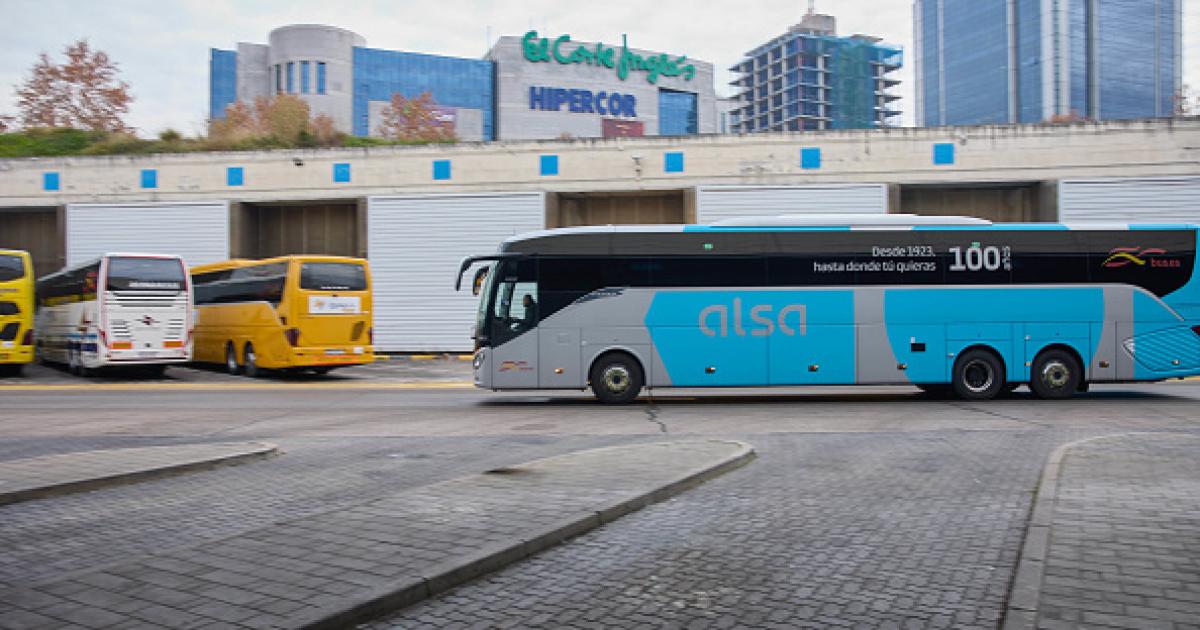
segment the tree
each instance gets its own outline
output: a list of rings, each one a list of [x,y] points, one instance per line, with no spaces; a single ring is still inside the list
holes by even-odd
[[[414,98],[407,98],[399,93],[394,93],[389,104],[381,112],[381,122],[377,131],[384,138],[399,140],[421,142],[453,142],[457,140],[452,122],[440,120],[440,113],[430,92],[424,92]]]
[[[125,132],[130,130],[123,119],[133,98],[129,91],[129,84],[118,79],[118,66],[102,51],[91,49],[85,38],[65,48],[66,62],[60,65],[53,62],[46,53],[40,54],[38,62],[32,67],[30,75],[16,91],[21,122],[26,127],[78,128],[96,131]]]

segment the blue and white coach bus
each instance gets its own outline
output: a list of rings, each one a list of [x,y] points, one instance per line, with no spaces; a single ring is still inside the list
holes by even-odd
[[[1025,383],[1041,398],[1066,398],[1094,383],[1153,381],[1200,374],[1200,279],[1196,271],[1197,225],[1070,226],[1055,224],[996,224],[973,218],[861,215],[849,217],[774,217],[704,225],[585,227],[536,232],[508,238],[494,255],[464,259],[458,278],[474,263],[488,263],[475,274],[480,301],[476,331],[475,384],[488,389],[592,389],[601,402],[631,402],[643,387],[719,387],[872,384],[909,384],[974,400],[986,400]]]

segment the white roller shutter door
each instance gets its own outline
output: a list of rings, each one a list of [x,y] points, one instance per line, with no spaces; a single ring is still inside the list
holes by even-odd
[[[94,204],[67,204],[66,209],[66,265],[82,263],[108,252],[161,253],[181,255],[189,266],[229,259],[229,207],[227,201],[197,202]]]
[[[1141,222],[1165,223],[1200,222],[1200,176],[1179,176],[1172,177],[1060,180],[1058,194],[1059,220],[1064,223],[1094,221],[1122,223]]]
[[[374,285],[374,327],[376,348],[385,351],[462,351],[471,349],[470,334],[479,300],[470,293],[470,277],[464,278],[463,291],[455,292],[453,284],[460,260],[469,255],[482,255],[496,252],[501,241],[515,234],[542,229],[545,215],[545,193],[441,194],[368,197],[368,253]]]
[[[697,188],[697,220],[701,223],[710,223],[722,220],[748,217],[805,214],[839,214],[888,213],[887,186],[883,184],[868,183],[864,184],[825,184],[786,186],[710,186]]]

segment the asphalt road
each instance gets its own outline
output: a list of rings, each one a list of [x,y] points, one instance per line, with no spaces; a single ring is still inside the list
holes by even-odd
[[[236,379],[213,373],[172,368],[163,381],[116,377],[82,385],[70,375],[33,373],[17,387],[0,383],[0,460],[107,447],[255,439],[277,442],[286,455],[263,462],[0,508],[0,585],[22,583],[163,549],[185,546],[376,498],[392,491],[564,452],[620,443],[699,435],[738,438],[756,446],[759,461],[663,504],[658,504],[536,557],[376,623],[374,627],[483,626],[598,627],[660,625],[683,627],[796,626],[994,627],[1000,618],[1040,469],[1055,446],[1082,437],[1134,431],[1200,433],[1200,381],[1098,387],[1069,401],[1044,402],[1022,392],[990,403],[932,400],[907,387],[698,392],[675,390],[625,407],[602,407],[584,393],[521,394],[480,392],[462,384],[466,368],[453,360],[359,369],[331,379]]]

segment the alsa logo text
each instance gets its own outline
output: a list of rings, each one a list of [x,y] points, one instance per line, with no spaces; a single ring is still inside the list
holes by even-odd
[[[777,330],[787,336],[806,335],[807,325],[806,306],[802,304],[792,304],[784,306],[775,314],[773,304],[758,304],[749,308],[748,314],[752,326],[748,332],[752,336],[770,336]],[[698,319],[699,328],[704,335],[711,337],[728,337],[732,311],[732,326],[734,334],[738,336],[747,336],[747,330],[743,323],[743,306],[741,298],[733,298],[731,308],[723,304],[709,305],[700,311]]]
[[[1160,268],[1182,268],[1182,261],[1177,258],[1162,258],[1168,252],[1161,248],[1118,247],[1110,250],[1109,255],[1101,265],[1106,268],[1119,268],[1134,265],[1141,267]]]

